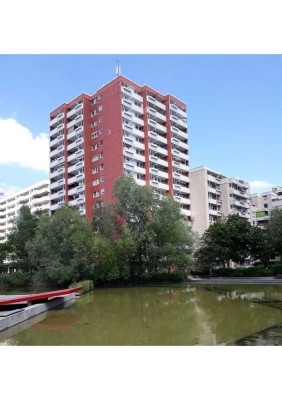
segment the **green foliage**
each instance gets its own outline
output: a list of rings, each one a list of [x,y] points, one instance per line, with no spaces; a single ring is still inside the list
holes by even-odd
[[[72,282],[91,278],[91,229],[90,224],[80,216],[79,212],[65,205],[57,210],[52,217],[45,215],[40,218],[34,239],[27,245],[29,256],[33,264],[37,266],[39,273],[46,284],[57,285],[62,286],[70,284]]]
[[[252,227],[250,233],[250,254],[254,260],[259,259],[265,268],[269,267],[271,258],[274,254],[274,245],[268,230],[265,230],[258,227]]]
[[[15,287],[25,287],[30,285],[31,281],[31,277],[29,273],[23,272],[17,272],[9,274],[4,274],[0,275],[0,286]]]
[[[82,294],[83,294],[93,290],[94,288],[94,282],[91,280],[86,280],[79,282],[75,282],[69,285],[69,288],[73,288],[82,287],[81,295]]]
[[[20,210],[17,218],[14,222],[14,226],[12,232],[8,237],[6,245],[6,252],[11,266],[17,269],[17,271],[23,272],[27,272],[32,273],[36,267],[32,263],[28,255],[27,247],[27,243],[34,237],[36,228],[38,221],[37,217],[31,214],[30,210],[28,206],[22,206]]]
[[[272,272],[270,269],[266,269],[262,266],[258,266],[256,267],[242,268],[242,267],[234,269],[228,268],[224,268],[214,269],[212,272],[211,276],[216,277],[263,277],[272,276]]]
[[[280,256],[280,260],[282,261],[282,210],[280,209],[273,209],[271,213],[267,228],[267,230],[269,234],[274,247],[275,251],[277,251]]]

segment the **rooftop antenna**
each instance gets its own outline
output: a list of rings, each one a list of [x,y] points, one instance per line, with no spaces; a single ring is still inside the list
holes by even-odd
[[[115,60],[117,61],[116,71],[116,75],[119,76],[121,75],[121,68],[119,59]]]

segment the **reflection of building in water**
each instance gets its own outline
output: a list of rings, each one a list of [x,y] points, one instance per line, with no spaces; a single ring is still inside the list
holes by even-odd
[[[207,320],[206,313],[203,308],[198,305],[197,306],[197,302],[195,302],[195,313],[199,327],[199,332],[197,345],[217,345],[216,336],[213,332],[210,325]]]

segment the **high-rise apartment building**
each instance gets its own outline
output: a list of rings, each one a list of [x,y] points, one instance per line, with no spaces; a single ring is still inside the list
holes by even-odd
[[[12,231],[13,226],[13,222],[18,215],[20,209],[23,205],[27,205],[30,209],[32,213],[41,210],[49,211],[50,203],[50,197],[49,180],[44,180],[26,188],[14,193],[0,198],[0,242],[5,242],[8,234]]]
[[[93,214],[93,207],[101,202],[108,203],[112,201],[112,187],[117,178],[124,174],[132,176],[138,184],[150,186],[157,193],[170,195],[179,203],[183,213],[190,219],[190,197],[187,122],[186,104],[171,95],[164,95],[147,86],[140,86],[122,76],[118,76],[110,82],[102,87],[93,95],[82,94],[73,100],[58,107],[50,113],[50,166],[51,212],[55,211],[62,204],[66,202],[77,209],[90,220]]]
[[[266,192],[258,194],[251,194],[251,202],[253,207],[255,207],[256,215],[256,225],[260,227],[265,227],[269,219],[272,209],[282,209],[282,186],[277,186],[273,187],[271,191]]]
[[[192,229],[202,235],[207,228],[215,221],[224,216],[235,214],[252,223],[250,201],[249,184],[241,179],[230,178],[225,175],[205,166],[190,169],[191,206],[192,214]]]

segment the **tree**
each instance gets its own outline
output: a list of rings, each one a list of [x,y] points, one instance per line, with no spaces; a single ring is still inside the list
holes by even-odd
[[[131,262],[131,276],[139,276],[143,274],[153,274],[161,272],[170,272],[173,270],[187,274],[191,265],[192,237],[191,233],[184,221],[180,208],[173,198],[165,196],[160,197],[154,194],[150,188],[138,185],[131,177],[123,176],[116,181],[114,188],[115,201],[114,208],[117,218],[123,220],[135,243],[135,255]]]
[[[29,256],[33,263],[40,270],[41,279],[48,283],[62,286],[73,282],[91,278],[92,270],[91,259],[92,233],[90,223],[82,218],[78,211],[67,206],[61,206],[52,217],[44,215],[40,218],[36,231],[34,239],[29,242],[27,246]]]
[[[35,267],[32,263],[29,257],[28,252],[26,247],[28,242],[34,237],[36,228],[38,221],[37,217],[31,214],[30,210],[28,206],[22,206],[19,211],[19,215],[14,222],[13,230],[9,235],[7,241],[6,247],[8,258],[10,262],[14,268],[21,272],[27,272],[32,273]]]
[[[250,255],[251,239],[250,233],[251,231],[251,225],[246,221],[235,215],[229,215],[227,218],[221,219],[213,223],[205,232],[200,240],[200,245],[195,255],[196,263],[203,268],[214,265],[222,264],[226,266],[230,259],[238,263],[242,262]]]
[[[5,268],[4,262],[7,256],[7,247],[6,243],[0,243],[0,273],[4,272]]]
[[[251,240],[250,251],[251,255],[254,260],[259,259],[265,268],[269,267],[271,258],[274,253],[274,246],[270,235],[268,230],[262,229],[258,227],[252,227],[250,234],[250,242]]]
[[[280,260],[282,261],[282,210],[280,209],[273,209],[271,213],[267,227],[267,231],[269,234],[272,242],[274,246],[275,251],[277,251],[280,256]]]

